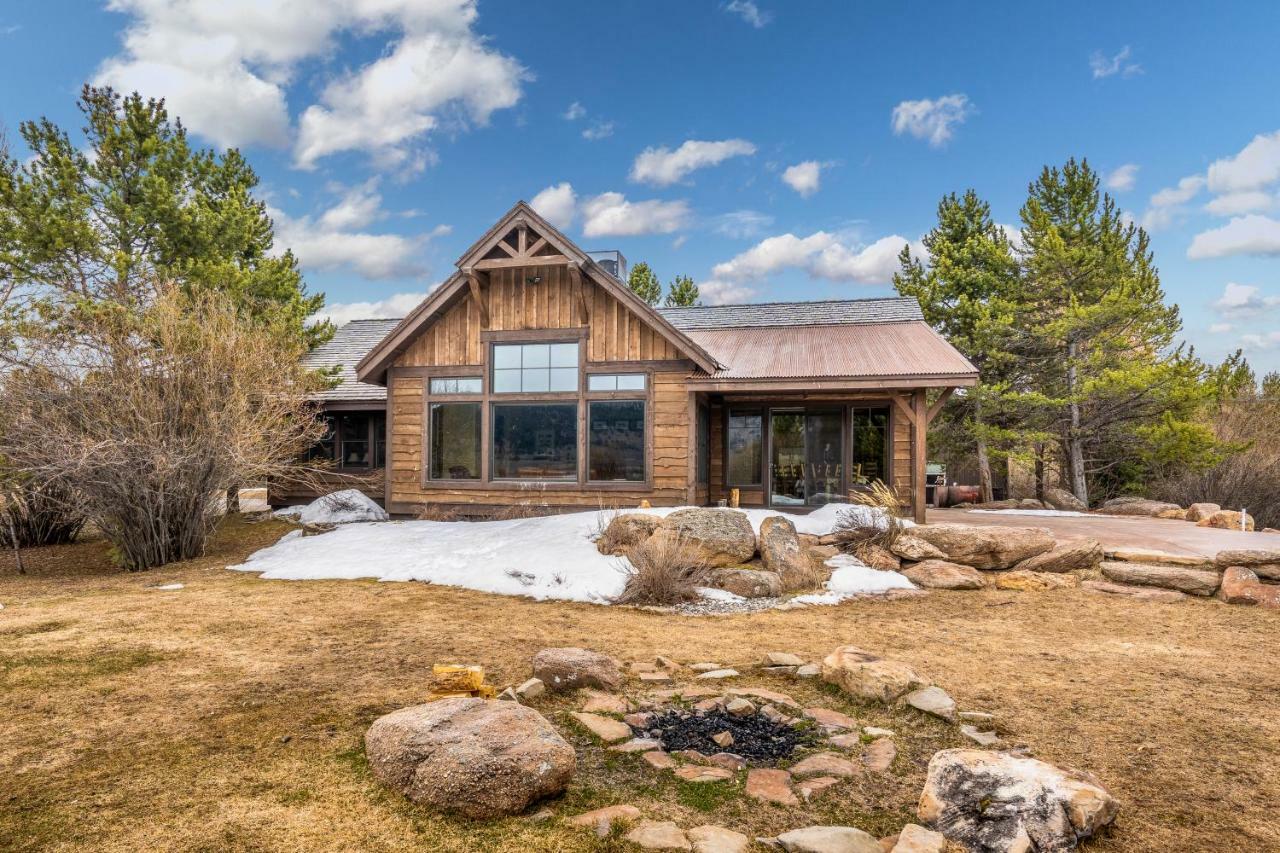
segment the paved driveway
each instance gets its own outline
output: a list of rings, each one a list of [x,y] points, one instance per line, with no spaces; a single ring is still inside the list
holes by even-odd
[[[1280,534],[1233,531],[1198,527],[1190,522],[1176,520],[1102,515],[1073,516],[1040,516],[1007,514],[956,509],[929,509],[927,516],[929,523],[959,523],[989,526],[1031,526],[1048,528],[1059,538],[1086,536],[1098,539],[1105,548],[1122,547],[1155,549],[1172,553],[1199,554],[1213,556],[1223,549],[1257,549],[1280,550]]]

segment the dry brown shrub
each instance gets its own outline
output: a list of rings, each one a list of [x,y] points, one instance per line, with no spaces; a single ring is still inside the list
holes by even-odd
[[[876,545],[889,549],[905,529],[900,520],[902,504],[896,493],[881,481],[876,479],[867,491],[852,492],[851,500],[856,506],[869,508],[875,515],[886,519],[884,524],[873,522],[866,512],[847,510],[839,511],[832,533],[836,546],[844,553],[854,554],[865,545]]]
[[[615,603],[621,604],[665,606],[698,600],[697,588],[707,585],[711,568],[679,536],[655,535],[628,550],[626,561],[621,562],[620,569],[626,576],[626,584],[622,593],[615,599]]]

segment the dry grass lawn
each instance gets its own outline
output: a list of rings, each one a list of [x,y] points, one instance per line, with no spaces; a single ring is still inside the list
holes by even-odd
[[[550,821],[511,820],[478,826],[428,813],[381,789],[369,776],[362,752],[362,733],[375,716],[422,699],[431,663],[452,660],[485,664],[499,685],[527,678],[531,654],[542,646],[584,645],[630,660],[671,657],[749,665],[769,650],[789,650],[815,659],[848,642],[910,661],[967,706],[998,711],[1010,742],[1026,744],[1046,761],[1092,769],[1124,805],[1115,830],[1088,850],[1280,850],[1280,720],[1279,613],[1209,602],[1139,604],[1073,591],[1046,593],[938,593],[916,599],[720,618],[681,618],[628,609],[537,602],[415,583],[265,581],[222,568],[282,535],[283,524],[228,524],[208,558],[132,576],[112,569],[100,542],[29,553],[29,576],[17,577],[10,556],[0,558],[0,848],[6,850],[566,850],[624,849],[624,844]],[[607,756],[567,724],[583,769],[568,796],[550,806],[559,816],[626,799],[649,803],[687,827],[717,820],[750,832],[775,832],[812,820],[843,820],[881,834],[909,820],[931,750],[959,743],[953,731],[929,720],[851,704],[819,687],[762,682],[898,728],[900,754],[893,776],[856,780],[822,803],[796,811],[746,805],[727,787],[678,786],[627,757]],[[542,706],[558,722],[569,704],[558,700]],[[179,592],[148,589],[166,583],[186,584]]]

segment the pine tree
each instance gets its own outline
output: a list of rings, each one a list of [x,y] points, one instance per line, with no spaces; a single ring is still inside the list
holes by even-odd
[[[699,304],[699,289],[690,276],[679,275],[670,283],[665,301],[665,307],[692,307]]]
[[[905,247],[899,257],[901,268],[893,277],[898,293],[918,299],[927,322],[941,333],[980,369],[980,383],[950,405],[950,415],[964,442],[972,445],[978,463],[982,501],[993,500],[989,448],[993,420],[1016,365],[1007,348],[1012,331],[1014,302],[1018,291],[1018,268],[1007,237],[991,216],[989,205],[970,188],[961,198],[952,193],[941,200],[937,209],[937,224],[923,239],[929,260],[928,268]]]
[[[293,254],[272,255],[273,226],[264,203],[251,195],[259,179],[238,151],[193,150],[179,119],[171,121],[163,101],[116,94],[112,89],[85,86],[79,99],[87,144],[80,145],[47,118],[23,123],[19,132],[33,156],[23,165],[11,156],[0,156],[0,280],[40,301],[46,309],[104,302],[137,306],[152,299],[157,282],[174,281],[187,288],[207,287],[230,293],[252,315],[285,327],[314,345],[333,333],[328,323],[307,327],[304,320],[323,306],[323,294],[308,295]]]
[[[639,262],[631,268],[628,280],[628,287],[651,306],[656,306],[660,300],[662,295],[661,285],[657,277],[646,262]]]

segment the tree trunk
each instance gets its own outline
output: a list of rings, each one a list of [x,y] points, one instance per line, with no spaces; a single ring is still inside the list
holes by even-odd
[[[1085,474],[1083,442],[1080,430],[1081,419],[1079,402],[1076,395],[1077,387],[1077,368],[1076,364],[1077,346],[1076,341],[1068,341],[1067,387],[1070,423],[1067,439],[1067,450],[1072,492],[1083,503],[1088,504],[1088,491]]]
[[[987,443],[983,429],[982,410],[980,402],[975,402],[974,414],[976,453],[980,485],[979,501],[985,504],[994,500],[992,485],[992,478]]]
[[[1035,447],[1035,461],[1034,465],[1035,475],[1035,495],[1037,499],[1043,502],[1045,499],[1045,477],[1046,473],[1045,469],[1044,450],[1045,450],[1043,442],[1036,442]]]

